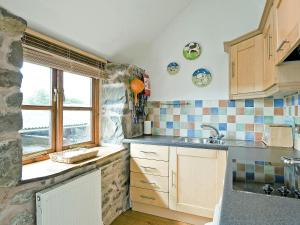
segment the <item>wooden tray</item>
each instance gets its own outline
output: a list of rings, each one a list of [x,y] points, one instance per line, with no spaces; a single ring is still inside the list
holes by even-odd
[[[65,163],[70,164],[74,163],[95,157],[96,157],[98,153],[98,149],[92,148],[93,149],[81,148],[76,148],[78,149],[73,149],[60,152],[53,153],[49,155],[50,159],[55,162]]]

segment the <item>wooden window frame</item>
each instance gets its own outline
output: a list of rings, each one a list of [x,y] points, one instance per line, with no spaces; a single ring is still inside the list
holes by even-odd
[[[90,107],[83,107],[63,106],[63,72],[65,71],[53,68],[50,68],[52,77],[51,84],[51,106],[31,105],[22,105],[21,110],[49,110],[51,113],[51,148],[36,152],[23,155],[23,159],[22,160],[23,164],[27,164],[44,160],[49,159],[49,153],[61,151],[68,149],[80,147],[94,147],[99,146],[100,142],[99,138],[100,138],[99,110],[100,106],[99,95],[100,83],[99,79],[97,79],[90,77],[92,81],[91,90],[92,103]],[[82,111],[91,111],[91,141],[65,146],[63,146],[63,110]]]

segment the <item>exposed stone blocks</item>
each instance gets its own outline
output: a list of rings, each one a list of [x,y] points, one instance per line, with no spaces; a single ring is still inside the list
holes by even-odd
[[[26,27],[26,22],[22,19],[10,13],[6,10],[0,7],[0,187],[13,186],[17,184],[21,178],[22,156],[22,147],[20,143],[20,136],[18,132],[22,127],[22,117],[21,113],[22,95],[20,92],[22,77],[21,73],[19,72],[23,62],[23,51],[21,41],[21,37]]]
[[[101,123],[102,129],[102,142],[107,143],[122,144],[122,139],[142,135],[143,128],[141,123],[136,124],[132,122],[132,117],[130,107],[130,89],[129,85],[130,71],[130,65],[122,64],[108,64],[106,68],[106,73],[108,74],[109,80],[104,80],[102,87],[102,92],[101,96],[102,100],[102,119]]]

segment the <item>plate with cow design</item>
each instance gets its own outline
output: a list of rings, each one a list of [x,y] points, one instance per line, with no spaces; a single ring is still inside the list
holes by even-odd
[[[189,60],[194,60],[198,58],[200,56],[201,52],[201,47],[199,43],[195,42],[191,42],[187,44],[186,44],[183,50],[183,54],[186,59]]]

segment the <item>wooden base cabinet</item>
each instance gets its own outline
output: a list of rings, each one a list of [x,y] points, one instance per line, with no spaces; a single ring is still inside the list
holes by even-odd
[[[226,152],[224,151],[199,149],[175,147],[170,147],[169,178],[169,205],[170,209],[209,218],[213,218],[214,209],[222,193],[225,174],[226,156]]]

